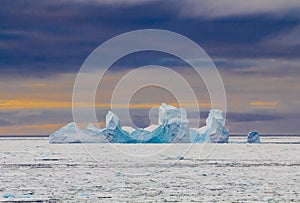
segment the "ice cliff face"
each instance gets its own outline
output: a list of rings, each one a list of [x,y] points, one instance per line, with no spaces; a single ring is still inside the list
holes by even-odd
[[[106,116],[106,127],[103,129],[103,133],[106,138],[109,142],[118,143],[136,143],[136,141],[130,137],[128,132],[123,130],[120,125],[119,117],[112,112],[110,110]]]
[[[225,125],[225,119],[224,114],[222,111],[214,109],[213,109],[209,111],[209,115],[207,119],[206,120],[206,135],[212,143],[227,143],[229,139],[229,132],[226,128]]]
[[[259,135],[257,131],[252,131],[248,133],[247,142],[250,143],[260,143],[260,139]]]
[[[171,142],[190,142],[189,137],[189,121],[188,121],[185,109],[181,108],[177,108],[163,103],[162,104],[159,108],[159,117],[158,119],[159,125],[164,126],[164,130],[163,141],[168,143]]]
[[[208,117],[206,120],[206,126],[199,128],[200,129],[194,128],[190,129],[190,139],[195,141],[192,142],[201,142],[222,143],[228,143],[229,137],[229,132],[226,128],[225,125],[225,119],[224,114],[222,111],[214,109],[210,109]]]
[[[86,129],[81,130],[74,122],[67,125],[50,135],[49,139],[50,143],[77,143],[84,142],[97,143],[101,142],[122,143],[156,143],[189,142],[212,142],[221,143],[228,142],[229,134],[225,126],[225,119],[222,112],[214,109],[209,111],[209,115],[206,121],[206,126],[199,129],[197,128],[190,128],[185,109],[181,108],[177,108],[163,103],[159,108],[159,112],[158,125],[152,125],[143,129],[136,129],[126,126],[121,127],[119,117],[112,112],[110,110],[106,116],[106,124],[105,128],[101,129],[96,128],[93,124],[89,124]]]

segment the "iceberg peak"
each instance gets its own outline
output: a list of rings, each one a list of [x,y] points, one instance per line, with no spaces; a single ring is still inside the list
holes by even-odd
[[[120,124],[120,122],[118,116],[116,115],[111,111],[110,110],[106,116],[106,128],[110,130],[113,130],[117,128]]]
[[[208,137],[211,143],[228,143],[229,137],[229,133],[226,127],[225,126],[225,117],[224,113],[220,110],[215,109],[211,109],[209,112],[208,118],[206,120],[206,126],[201,129],[206,128],[206,137]]]
[[[50,143],[67,143],[65,142],[72,143],[76,143],[80,142],[80,140],[78,134],[82,133],[81,132],[80,128],[78,126],[75,122],[70,122],[72,123],[67,124],[57,131],[53,133],[49,136]]]

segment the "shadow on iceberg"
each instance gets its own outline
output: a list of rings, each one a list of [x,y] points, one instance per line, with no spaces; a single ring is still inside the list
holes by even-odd
[[[229,133],[225,126],[225,120],[224,113],[219,110],[213,109],[209,111],[209,115],[206,121],[206,126],[199,128],[190,128],[185,108],[177,108],[163,103],[159,108],[159,112],[158,125],[152,125],[145,128],[134,129],[134,128],[127,126],[122,126],[121,127],[119,117],[112,112],[110,110],[106,116],[106,126],[102,129],[97,128],[93,125],[89,124],[86,129],[82,130],[73,122],[63,127],[49,136],[49,142],[52,143],[195,143],[193,142],[200,143],[208,142],[215,143],[227,143],[229,139]]]

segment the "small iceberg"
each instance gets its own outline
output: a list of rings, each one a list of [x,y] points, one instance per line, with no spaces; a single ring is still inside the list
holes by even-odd
[[[258,131],[252,131],[248,133],[247,142],[248,143],[260,143],[260,139]]]

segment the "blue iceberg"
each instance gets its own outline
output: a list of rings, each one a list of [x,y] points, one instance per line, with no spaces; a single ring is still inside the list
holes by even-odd
[[[228,143],[229,137],[229,132],[225,126],[225,117],[223,112],[219,110],[215,109],[213,109],[209,111],[209,115],[207,119],[206,120],[206,126],[202,129],[205,133],[206,137],[208,137],[210,142],[215,143]]]
[[[205,142],[220,143],[228,142],[229,137],[229,133],[225,126],[225,119],[222,111],[213,109],[209,111],[209,115],[206,121],[206,126],[199,128],[190,128],[185,108],[177,108],[163,103],[159,108],[158,125],[152,125],[145,128],[141,128],[135,129],[129,126],[121,126],[119,117],[112,112],[110,110],[106,116],[106,126],[102,129],[97,128],[93,125],[89,124],[86,129],[82,130],[73,122],[67,125],[50,135],[49,140],[50,143],[104,143],[108,142],[113,143],[187,143],[196,142],[201,143]]]
[[[229,132],[226,127],[225,124],[225,117],[223,112],[219,110],[215,109],[211,109],[209,112],[208,118],[206,120],[206,126],[199,128],[200,129],[194,128],[190,129],[190,135],[194,141],[195,142],[200,142],[221,143],[228,143],[229,139]]]
[[[110,110],[106,116],[106,126],[102,131],[104,135],[109,142],[116,143],[137,143],[137,141],[136,140],[131,138],[129,133],[121,128],[120,123],[120,121],[117,115],[116,115],[112,112]]]
[[[247,142],[250,143],[260,143],[260,139],[259,134],[257,131],[252,131],[248,133]]]

